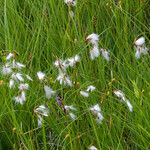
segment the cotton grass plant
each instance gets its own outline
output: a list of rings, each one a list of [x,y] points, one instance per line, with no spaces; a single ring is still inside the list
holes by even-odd
[[[149,49],[150,45],[149,38],[149,14],[150,6],[148,1],[130,1],[126,0],[122,1],[105,0],[101,1],[97,0],[93,1],[51,0],[32,1],[28,0],[24,1],[7,1],[5,0],[0,2],[1,19],[0,26],[1,63],[0,86],[1,99],[0,102],[0,149],[22,149],[39,150],[44,149],[71,150],[88,149],[92,150],[103,149],[149,149],[150,127],[149,123],[150,91]]]

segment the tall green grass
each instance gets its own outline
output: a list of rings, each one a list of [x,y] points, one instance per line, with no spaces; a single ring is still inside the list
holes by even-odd
[[[1,0],[0,3],[0,39],[1,59],[7,53],[16,51],[17,55],[17,60],[27,65],[25,71],[33,77],[34,81],[30,84],[30,88],[27,94],[27,102],[23,105],[15,105],[12,98],[17,92],[9,89],[5,78],[0,74],[0,79],[4,82],[0,86],[0,149],[4,150],[11,149],[47,150],[51,149],[66,150],[81,150],[88,149],[89,145],[94,145],[99,149],[107,150],[116,149],[132,149],[130,150],[150,149],[150,125],[149,121],[150,105],[150,70],[149,66],[150,56],[144,56],[139,60],[135,60],[135,51],[133,45],[133,41],[137,36],[142,35],[145,37],[148,45],[150,36],[150,22],[149,18],[150,10],[150,4],[148,0],[118,0],[116,3],[112,0],[78,0],[77,6],[74,8],[75,16],[73,19],[68,16],[68,8],[62,0]],[[40,70],[44,71],[48,77],[47,84],[52,86],[56,91],[58,88],[65,104],[72,104],[78,107],[77,116],[77,120],[73,121],[68,118],[62,111],[57,104],[54,97],[49,101],[45,99],[43,88],[36,76],[36,72]],[[69,70],[72,79],[76,81],[77,85],[72,88],[62,87],[57,83],[54,82],[58,73],[53,64],[57,57],[65,59],[79,53],[82,59],[78,67]],[[100,35],[99,46],[110,50],[111,58],[111,62],[106,62],[101,56],[92,62],[89,57],[89,48],[85,41],[86,36],[94,32]],[[45,118],[42,128],[37,128],[37,118],[33,111],[35,107],[42,104],[47,104],[50,111],[49,117]],[[131,102],[134,110],[131,114],[125,105],[119,103],[117,99],[113,94],[113,89],[122,89]],[[89,111],[89,107],[97,103],[100,104],[105,119],[100,125],[96,123],[94,117]],[[84,98],[80,96],[79,91],[86,88],[90,84],[96,85],[97,89],[89,98]]]

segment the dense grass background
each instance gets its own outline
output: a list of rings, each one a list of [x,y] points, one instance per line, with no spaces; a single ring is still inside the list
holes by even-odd
[[[149,45],[150,31],[150,2],[147,0],[120,0],[116,1],[110,0],[78,0],[78,4],[74,9],[75,15],[74,19],[70,18],[68,14],[68,8],[62,0],[1,0],[0,3],[0,42],[1,58],[10,52],[17,52],[17,60],[27,65],[25,72],[31,75],[35,81],[30,84],[30,89],[27,94],[27,102],[23,105],[15,105],[12,99],[13,95],[17,95],[17,91],[11,91],[7,86],[6,79],[0,75],[0,79],[4,81],[0,86],[0,149],[4,150],[11,149],[27,149],[31,150],[40,149],[81,150],[88,149],[89,145],[94,145],[99,149],[129,149],[131,150],[150,149],[150,115],[150,60],[150,56],[145,56],[138,60],[135,59],[135,51],[133,47],[134,40],[137,36],[142,35],[146,38],[146,44]],[[47,84],[52,86],[55,90],[59,89],[66,105],[72,104],[78,107],[77,115],[78,117],[76,121],[70,120],[61,110],[53,98],[48,102],[44,96],[43,85],[37,80],[36,73],[39,70],[44,71],[48,76]],[[70,78],[78,83],[73,88],[63,87],[54,82],[58,73],[53,64],[57,57],[66,59],[76,54],[81,54],[82,60],[78,67],[69,70]],[[92,62],[89,57],[89,47],[85,41],[86,36],[96,31],[100,36],[99,46],[110,49],[111,61],[107,62],[100,57]],[[37,118],[32,109],[42,104],[47,104],[50,110],[50,115],[46,118],[42,128],[37,128]],[[125,105],[119,102],[113,94],[113,89],[122,89],[131,102],[134,110],[131,114]],[[100,104],[105,119],[100,126],[96,123],[93,115],[89,112],[88,108],[96,103]],[[84,98],[80,96],[79,91],[86,88],[90,84],[96,85],[97,89],[89,98]]]

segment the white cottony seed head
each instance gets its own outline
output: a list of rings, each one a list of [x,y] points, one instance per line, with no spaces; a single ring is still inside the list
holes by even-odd
[[[69,77],[70,76],[68,76],[64,73],[61,72],[58,76],[57,79],[60,83],[60,84],[69,85],[67,86],[72,86],[72,82]]]
[[[77,2],[77,0],[64,0],[65,3],[69,6],[76,6]]]
[[[80,56],[79,55],[75,55],[75,56],[67,59],[68,63],[69,66],[73,67],[76,63],[80,61]]]
[[[8,75],[12,73],[12,71],[11,67],[7,66],[3,66],[1,71],[2,75]]]
[[[67,106],[69,105],[65,105],[64,108],[68,111],[72,110],[76,111],[77,110],[73,105]]]
[[[125,101],[126,97],[125,99],[125,94],[120,90],[115,90],[114,93],[117,97],[124,101]]]
[[[40,71],[36,73],[38,74],[37,75],[39,79],[39,80],[43,80],[45,76],[45,73],[44,73]]]
[[[45,85],[44,87],[45,95],[46,93],[46,98],[49,99],[55,94],[55,91],[51,90],[53,89],[51,88],[50,87]]]
[[[99,56],[100,54],[98,46],[94,46],[90,51],[90,56],[91,60],[93,60]]]
[[[143,46],[141,45],[145,44],[145,38],[143,36],[139,38],[134,42],[136,46]]]
[[[97,123],[101,123],[104,118],[102,114],[103,113],[97,113],[97,118],[96,119]]]
[[[72,113],[69,113],[70,118],[73,120],[77,119],[76,118],[76,115]]]
[[[128,107],[130,112],[132,112],[133,111],[133,107],[128,99],[127,101],[126,99],[126,103]]]
[[[89,86],[88,86],[86,91],[88,92],[92,92],[93,91],[97,88],[92,85],[91,85]]]
[[[90,146],[89,149],[90,150],[99,150],[94,146]]]
[[[12,79],[10,79],[9,83],[9,87],[10,89],[14,87],[15,85],[15,81]]]
[[[19,90],[23,90],[21,91],[26,90],[29,88],[29,85],[26,83],[23,83],[19,84],[19,88],[18,86]]]
[[[25,65],[21,63],[17,62],[16,63],[15,68],[22,69],[20,68],[25,68]]]
[[[44,105],[40,105],[39,107],[34,110],[34,112],[40,115],[45,116],[47,117],[49,113],[49,112],[48,108]]]
[[[149,48],[148,50],[148,48],[144,46],[145,47],[137,46],[135,47],[136,51],[135,55],[136,59],[139,59],[143,53],[143,55],[148,55]]]
[[[72,82],[68,76],[66,76],[64,80],[64,85],[67,85],[71,87],[72,86]]]
[[[104,59],[108,61],[110,60],[110,56],[109,52],[105,49],[101,49],[101,52]]]
[[[14,54],[13,53],[9,53],[6,57],[6,60],[10,60],[13,56],[14,58]]]
[[[119,99],[120,97],[121,102],[125,103],[129,109],[130,113],[131,112],[133,111],[133,107],[130,102],[126,97],[124,93],[120,90],[115,90],[114,93]]]
[[[43,117],[41,115],[37,115],[38,119],[38,127],[41,127],[43,122]]]
[[[33,80],[29,75],[25,75],[28,80],[33,81]]]
[[[26,100],[26,95],[24,91],[22,91],[20,95],[13,98],[15,102],[15,103],[19,103],[19,104],[23,105]]]
[[[101,108],[100,108],[99,104],[97,104],[93,106],[89,109],[94,113],[96,114],[100,112],[101,112]]]
[[[99,45],[98,44],[99,39],[99,35],[95,33],[91,33],[93,34],[88,35],[86,39],[88,41],[95,46]]]
[[[59,71],[64,72],[66,72],[66,69],[68,66],[67,62],[68,61],[59,59],[55,61],[54,64],[59,70]]]
[[[12,79],[16,81],[19,81],[24,82],[24,78],[23,78],[21,73],[13,73],[11,76]]]
[[[84,97],[89,97],[89,93],[85,91],[80,91],[80,95],[82,95]]]
[[[25,68],[25,65],[19,62],[16,62],[14,59],[12,62],[12,68],[20,69]]]
[[[95,116],[96,114],[96,119],[97,123],[101,123],[104,118],[101,112],[101,108],[100,108],[99,104],[97,104],[91,107],[90,108],[90,109]]]
[[[139,49],[140,48],[134,48],[136,49],[135,58],[138,59],[141,57],[141,53]]]

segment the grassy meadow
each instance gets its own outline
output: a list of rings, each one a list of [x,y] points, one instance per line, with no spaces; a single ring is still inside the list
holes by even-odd
[[[87,150],[93,145],[99,150],[150,150],[150,55],[142,55],[139,60],[135,58],[134,42],[137,37],[144,36],[146,41],[146,46],[150,48],[150,0],[78,0],[76,6],[72,7],[66,5],[63,0],[0,0],[0,55],[1,69],[6,61],[6,57],[10,52],[15,54],[15,60],[27,65],[21,72],[30,75],[33,80],[32,82],[28,82],[30,86],[26,93],[26,102],[22,105],[14,102],[13,97],[19,94],[17,88],[9,89],[9,78],[0,74],[0,150]],[[56,79],[58,75],[58,70],[53,63],[59,58],[64,60],[77,54],[81,56],[81,60],[73,67],[66,70],[73,84],[72,87],[61,85]],[[89,53],[91,46],[86,40],[86,37],[92,33],[97,33],[100,39],[98,44],[100,48],[108,49],[110,53],[110,61],[107,61],[101,56],[93,60],[90,59]],[[65,113],[57,103],[54,96],[48,100],[45,96],[43,85],[47,85],[60,94],[64,105],[74,105],[77,109],[75,113],[77,117],[73,120]],[[34,110],[41,105],[45,105],[49,108],[49,113],[48,117],[43,117],[43,123],[41,127],[38,127],[37,120],[37,116]],[[118,98],[114,95],[113,91],[118,89],[122,91],[130,101],[133,107],[133,112],[130,112],[125,104],[120,102]],[[98,103],[104,117],[103,121],[99,124],[95,121],[95,117],[89,108]],[[84,97],[79,93],[90,85],[96,86],[96,90],[90,93],[89,97]],[[38,70],[46,73],[46,79],[40,82],[37,75]],[[74,18],[69,15],[70,9],[74,14]]]

